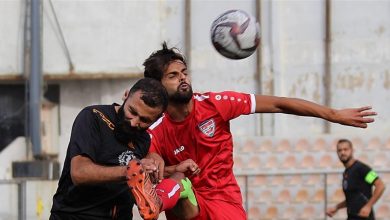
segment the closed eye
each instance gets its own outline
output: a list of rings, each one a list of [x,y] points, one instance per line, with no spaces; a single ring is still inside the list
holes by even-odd
[[[130,106],[129,109],[130,113],[134,116],[138,116],[140,121],[144,123],[149,124],[153,122],[152,119],[151,119],[148,117],[143,116],[139,115],[139,114],[135,109]]]
[[[175,78],[177,74],[176,72],[174,73],[170,73],[166,76],[171,79],[171,78]]]
[[[139,118],[141,122],[148,124],[152,123],[152,120],[150,118],[146,117],[141,117]]]
[[[131,107],[129,107],[129,111],[132,115],[137,116],[138,114],[136,110]]]

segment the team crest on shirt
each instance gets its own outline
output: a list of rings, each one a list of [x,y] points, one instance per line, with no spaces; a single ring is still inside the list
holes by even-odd
[[[129,150],[128,150],[126,151],[125,151],[121,154],[118,156],[119,164],[123,166],[127,166],[130,160],[134,159],[135,158],[136,158],[133,152]]]
[[[199,124],[198,127],[202,133],[209,137],[213,137],[215,130],[215,123],[214,119],[211,119],[204,121]]]

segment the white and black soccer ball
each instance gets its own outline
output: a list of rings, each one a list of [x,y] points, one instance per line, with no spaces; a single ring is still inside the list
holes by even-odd
[[[259,43],[260,39],[260,28],[258,23],[254,17],[246,12],[242,10],[229,10],[220,15],[212,24],[211,29],[211,39],[212,43],[217,51],[222,55],[228,58],[233,59],[242,59],[252,55],[255,51]]]

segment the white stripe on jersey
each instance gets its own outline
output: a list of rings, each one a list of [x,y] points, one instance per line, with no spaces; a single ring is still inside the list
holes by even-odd
[[[160,124],[161,124],[163,119],[165,116],[164,112],[163,115],[148,128],[151,130],[152,130]]]
[[[174,195],[175,195],[176,192],[180,189],[180,185],[178,184],[176,184],[172,190],[168,193],[168,198],[170,198]]]
[[[255,95],[254,94],[250,94],[251,104],[251,112],[249,113],[255,113],[256,108],[256,104]]]
[[[195,95],[194,98],[199,101],[202,101],[209,98],[209,96],[207,95],[202,95],[204,94],[200,95]]]

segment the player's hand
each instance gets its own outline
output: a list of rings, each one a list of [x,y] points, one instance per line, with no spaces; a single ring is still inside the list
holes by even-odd
[[[148,159],[150,159],[154,160],[154,163],[156,167],[156,169],[154,173],[154,178],[155,178],[159,181],[157,182],[161,182],[164,177],[163,178],[165,163],[161,156],[159,154],[152,152],[150,152],[146,157]]]
[[[326,212],[326,214],[328,217],[332,217],[336,214],[337,210],[336,208],[332,207],[333,208],[328,208]]]
[[[374,119],[369,116],[373,116],[377,115],[377,113],[373,111],[369,111],[373,108],[369,106],[365,106],[367,107],[354,108],[335,110],[335,120],[332,122],[336,122],[341,124],[355,127],[366,128],[368,123],[370,123],[374,122]]]
[[[157,167],[156,163],[154,159],[145,158],[141,160],[141,164],[143,168],[146,173],[150,173],[157,172]]]
[[[191,177],[193,175],[198,175],[201,170],[197,164],[191,159],[187,159],[187,160],[180,162],[175,168],[176,172],[189,173]]]
[[[358,214],[359,216],[367,218],[368,217],[370,213],[372,208],[371,206],[366,204],[366,205],[361,208]]]

